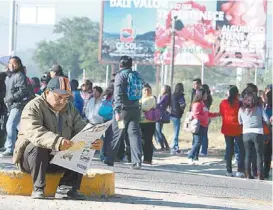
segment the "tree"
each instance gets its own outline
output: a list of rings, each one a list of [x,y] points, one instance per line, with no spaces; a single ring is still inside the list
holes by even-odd
[[[99,30],[99,24],[90,20],[89,18],[85,17],[76,17],[71,19],[65,18],[58,22],[54,27],[53,33],[60,35],[62,37],[55,41],[42,41],[38,43],[37,48],[34,53],[34,59],[39,65],[40,69],[42,72],[50,68],[54,64],[58,63],[62,66],[66,75],[70,70],[71,78],[79,78],[85,68],[87,75],[94,75],[94,79],[99,82],[104,80],[105,72],[105,66],[98,63],[98,52]]]

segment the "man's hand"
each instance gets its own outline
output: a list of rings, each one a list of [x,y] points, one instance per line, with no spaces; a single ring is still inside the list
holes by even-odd
[[[103,140],[99,139],[98,139],[94,141],[91,146],[91,149],[100,150],[101,150],[101,149],[103,145]]]
[[[65,139],[62,140],[59,150],[60,148],[60,151],[67,150],[71,147],[72,147],[73,144],[74,143],[69,140]]]

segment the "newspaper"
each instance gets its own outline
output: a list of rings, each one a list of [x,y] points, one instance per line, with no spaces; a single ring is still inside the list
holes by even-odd
[[[107,129],[110,125],[112,121],[108,121],[108,122],[101,124],[94,125],[90,124],[88,124],[84,127],[82,131],[72,138],[71,141],[75,143],[68,150],[57,152],[56,154],[53,158],[50,163],[53,164],[61,166],[61,167],[69,169],[82,174],[86,174],[87,171],[90,167],[95,151],[94,149],[90,149],[92,144],[95,140],[100,139],[105,133]]]

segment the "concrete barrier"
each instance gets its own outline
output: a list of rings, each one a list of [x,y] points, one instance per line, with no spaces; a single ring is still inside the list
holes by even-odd
[[[14,165],[10,164],[4,164],[6,165],[1,164],[0,169],[0,194],[5,195],[17,195],[30,196],[33,188],[32,179],[30,175],[22,172],[16,169]],[[111,196],[115,194],[115,175],[112,171],[100,169],[90,169],[87,174],[83,178],[81,185],[80,191],[87,196],[100,196],[104,195],[107,196]],[[45,195],[49,197],[54,196],[58,185],[61,178],[63,174],[59,173],[54,174],[46,174],[46,182]]]

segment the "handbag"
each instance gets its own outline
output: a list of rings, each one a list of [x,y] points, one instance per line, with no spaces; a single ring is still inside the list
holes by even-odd
[[[193,118],[191,113],[187,113],[187,115],[185,116],[187,116],[184,123],[184,130],[187,132],[191,132],[189,133],[195,134],[199,132],[200,125],[200,121],[197,119]]]
[[[159,122],[165,124],[166,123],[170,123],[170,113],[169,112],[165,110],[163,112],[161,109],[161,116]]]
[[[156,122],[160,120],[161,116],[161,110],[157,108],[153,108],[148,111],[144,112],[144,115],[147,120]]]
[[[112,102],[113,104],[112,100],[103,99],[100,106],[98,114],[102,117],[105,119],[103,120],[111,120],[113,116],[113,107]]]

